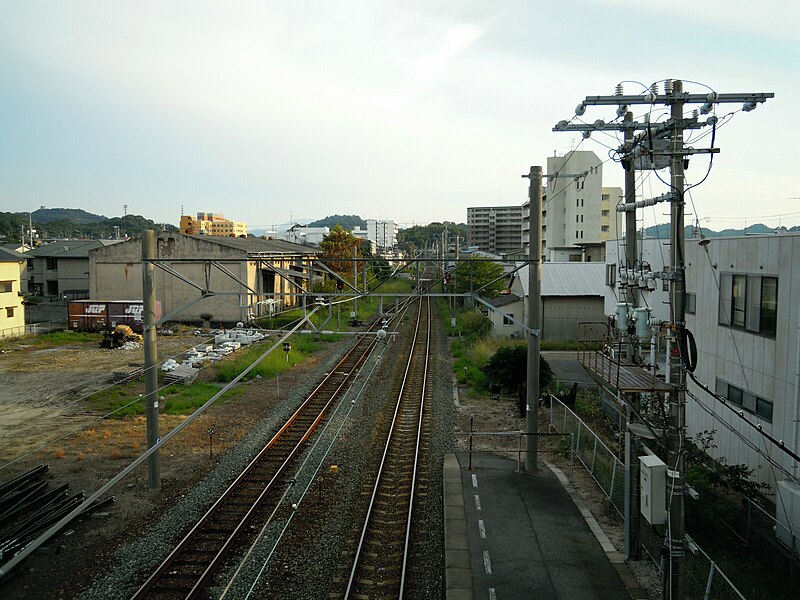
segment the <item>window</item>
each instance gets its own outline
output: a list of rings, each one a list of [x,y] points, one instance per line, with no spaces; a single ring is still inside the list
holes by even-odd
[[[6,307],[6,314],[7,318],[13,318],[14,316],[14,311],[15,307]]]
[[[47,257],[46,260],[46,269],[49,270],[57,270],[57,259],[53,257]]]
[[[576,240],[579,236],[579,232],[580,231],[576,230],[575,236]]]
[[[774,277],[761,277],[761,294],[760,319],[760,332],[774,337],[777,329],[777,294],[778,280]]]
[[[609,226],[607,225],[602,225],[601,227],[601,231],[606,232],[610,231],[609,230]]]
[[[34,270],[34,264],[33,260],[28,260],[27,263],[27,270],[31,271]]]
[[[576,207],[580,207],[580,199],[576,199]]]
[[[745,327],[746,298],[746,275],[734,275],[732,289],[732,302],[731,325],[738,327]]]
[[[696,314],[696,293],[686,292],[685,297],[685,309],[686,313],[692,314]]]
[[[606,264],[606,273],[605,282],[607,286],[614,287],[616,282],[616,264],[612,263],[608,263],[610,264]]]
[[[579,217],[580,216],[576,215],[576,223],[580,222],[579,221]]]
[[[13,281],[0,281],[0,293],[5,293],[12,292],[13,290]]]
[[[720,294],[718,312],[718,324],[742,329],[774,338],[777,330],[777,303],[778,281],[777,277],[726,273],[721,273],[720,278]]]
[[[580,234],[580,238],[583,239],[583,232],[581,229]]]
[[[512,326],[514,322],[510,319],[513,319],[514,315],[513,313],[508,313],[503,315],[503,325],[506,326]]]
[[[601,196],[601,200],[605,202],[606,202],[610,200],[610,194],[602,194]],[[605,212],[607,212],[606,210]]]
[[[583,215],[580,215],[580,222],[583,223]]]
[[[773,412],[773,402],[758,396],[737,386],[728,383],[720,379],[716,379],[716,393],[727,398],[729,403],[749,413],[756,415],[762,420],[768,422],[772,422]]]
[[[610,215],[610,211],[606,209],[605,209],[601,211],[601,216],[605,216],[606,217]]]

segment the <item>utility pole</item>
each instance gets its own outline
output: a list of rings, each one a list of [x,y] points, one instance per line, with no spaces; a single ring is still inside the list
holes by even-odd
[[[673,484],[667,488],[670,493],[669,525],[670,529],[669,550],[670,556],[669,588],[673,598],[683,599],[685,595],[685,508],[684,503],[685,483],[684,479],[685,409],[686,388],[685,371],[682,357],[669,356],[670,366],[670,383],[673,389],[670,393],[667,477]],[[685,295],[684,202],[683,129],[680,124],[683,114],[684,103],[679,96],[682,91],[682,81],[674,81],[672,89],[671,116],[675,122],[671,142],[671,187],[673,192],[671,203],[670,270],[672,276],[670,283],[671,313],[673,343],[678,345],[685,334]]]
[[[593,131],[625,131],[625,142],[617,151],[626,170],[626,203],[617,207],[617,212],[626,212],[626,258],[630,269],[635,258],[635,209],[666,201],[671,203],[670,271],[656,275],[670,282],[670,336],[668,343],[680,349],[686,334],[685,314],[684,215],[684,161],[693,154],[712,154],[719,153],[719,148],[697,149],[684,147],[684,130],[710,126],[714,131],[718,120],[713,113],[702,122],[698,117],[714,111],[717,104],[742,103],[742,111],[748,112],[775,95],[771,93],[720,94],[714,91],[701,94],[685,93],[681,81],[665,80],[663,94],[659,94],[655,84],[643,95],[624,95],[620,84],[615,95],[607,96],[588,96],[575,109],[576,116],[582,116],[589,105],[617,106],[617,117],[623,116],[629,105],[665,105],[670,107],[669,121],[653,124],[648,119],[636,123],[627,114],[621,123],[598,121],[575,124],[563,120],[554,126],[553,131],[582,131],[584,138],[590,137]],[[685,596],[685,528],[684,495],[686,491],[684,468],[686,413],[686,356],[667,356],[670,387],[667,441],[667,489],[670,499],[668,538],[669,561],[665,574],[665,597],[671,600],[683,600]],[[656,198],[635,201],[629,181],[633,170],[657,170],[668,166],[671,172],[670,192]],[[626,557],[631,550],[631,543],[636,530],[633,500],[626,496]],[[636,458],[627,432],[626,437],[626,463],[634,462]],[[626,493],[632,491],[633,485],[630,479],[635,468],[632,464],[626,464]],[[685,104],[702,104],[689,119],[683,116]],[[629,414],[636,409],[636,400],[624,397]],[[636,292],[631,290],[632,304]],[[643,132],[633,136],[635,129]]]
[[[529,295],[528,299],[527,332],[528,345],[527,356],[526,433],[526,450],[525,469],[527,473],[535,473],[538,468],[538,416],[540,385],[540,335],[541,259],[542,235],[541,229],[542,207],[542,166],[531,166],[529,174],[521,176],[529,179],[529,195],[530,227],[528,277]]]
[[[639,464],[637,443],[627,426],[624,437],[626,458],[625,466],[624,541],[624,556],[628,559],[638,559],[639,554],[638,547],[640,518],[639,514],[640,506]],[[636,216],[635,209],[625,212],[625,244],[626,268],[632,269],[637,257],[636,224]],[[624,177],[625,191],[625,204],[633,206],[636,198],[634,163],[630,162],[626,165]],[[638,392],[633,392],[629,397],[626,407],[627,423],[635,422],[640,409],[640,398]],[[634,135],[632,112],[626,112],[623,123],[630,126],[625,129],[624,138],[626,144],[632,144]],[[629,337],[629,355],[634,364],[638,364],[638,345]],[[634,307],[638,306],[637,286],[628,286],[629,300]]]
[[[143,307],[143,326],[145,386],[145,396],[147,440],[148,449],[159,442],[159,407],[157,371],[157,350],[155,322],[156,318],[156,300],[155,279],[154,275],[155,267],[151,261],[156,258],[155,234],[153,230],[144,230],[142,237]],[[160,456],[157,450],[148,459],[149,488],[153,490],[160,490]]]

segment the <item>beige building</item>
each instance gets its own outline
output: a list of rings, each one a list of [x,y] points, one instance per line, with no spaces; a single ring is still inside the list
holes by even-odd
[[[221,214],[199,212],[195,219],[189,215],[182,215],[180,223],[180,232],[189,235],[202,235],[232,237],[247,237],[247,227],[246,223],[230,221]]]
[[[13,337],[23,335],[25,331],[24,306],[22,304],[22,283],[26,266],[26,260],[24,256],[16,252],[0,248],[0,337]]]
[[[174,274],[157,267],[155,271],[156,298],[160,301],[164,317],[183,306],[179,314],[168,320],[189,322],[212,321],[214,325],[218,323],[229,324],[271,314],[278,310],[298,305],[302,300],[303,289],[307,289],[310,276],[310,262],[317,255],[313,249],[286,241],[248,238],[207,236],[159,233],[156,242],[156,258]],[[91,252],[89,262],[91,277],[90,299],[95,300],[137,300],[142,298],[142,245],[140,240],[131,240]],[[208,290],[204,298],[202,290]]]
[[[623,194],[621,187],[602,187],[602,161],[592,151],[572,151],[563,156],[556,156],[547,158],[547,187],[543,191],[542,228],[542,259],[549,262],[596,262],[605,260],[605,242],[619,238],[622,234],[622,215],[615,210]],[[523,205],[523,235],[526,249],[530,238],[529,201]]]

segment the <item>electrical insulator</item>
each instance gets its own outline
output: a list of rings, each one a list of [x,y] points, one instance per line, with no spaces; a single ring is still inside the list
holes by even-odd
[[[620,83],[616,85],[615,90],[615,95],[623,95],[623,87],[622,83]]]

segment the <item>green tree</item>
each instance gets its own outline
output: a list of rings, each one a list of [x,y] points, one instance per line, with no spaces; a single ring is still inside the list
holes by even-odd
[[[500,347],[491,357],[483,370],[490,382],[509,390],[517,390],[527,379],[527,357],[528,349],[526,343],[517,345]],[[545,388],[553,381],[553,373],[548,362],[540,356],[539,372],[540,382],[540,390]]]
[[[508,287],[508,280],[503,276],[504,270],[501,264],[470,256],[467,261],[460,262],[451,273],[451,285],[455,285],[455,292],[462,293],[480,290],[479,295],[494,299],[500,292]]]
[[[354,249],[358,249],[361,244],[361,240],[355,237],[352,232],[345,229],[340,225],[336,225],[329,234],[323,237],[320,246],[323,251],[322,258],[327,266],[339,273],[345,274],[352,273],[352,264],[351,260],[354,254]]]

